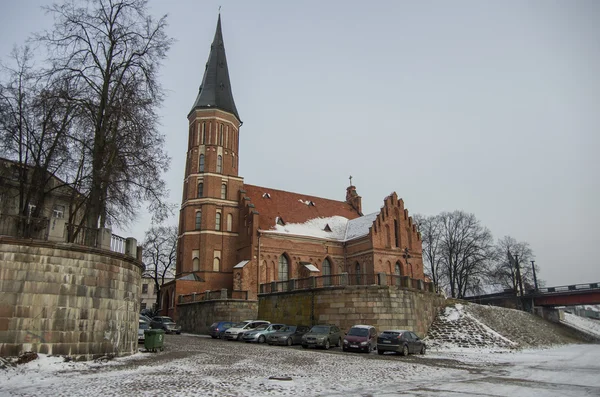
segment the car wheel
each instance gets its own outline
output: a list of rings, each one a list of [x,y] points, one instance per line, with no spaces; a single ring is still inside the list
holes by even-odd
[[[239,341],[242,339],[242,334],[238,334],[236,340]]]
[[[404,345],[401,353],[402,356],[408,356],[409,353],[408,346]]]
[[[424,355],[426,351],[426,346],[424,345],[423,344],[420,352],[421,355]]]
[[[288,346],[292,346],[293,343],[291,338],[288,338],[286,341],[286,345]]]
[[[324,346],[325,350],[331,349],[330,348],[330,343],[329,339],[327,339]]]
[[[218,336],[211,335],[211,336],[212,339],[216,339],[217,337]]]
[[[384,353],[384,351],[378,350],[378,354],[381,355],[385,354]]]
[[[264,335],[260,335],[262,336],[259,336],[258,341],[258,343],[264,343],[266,339]]]

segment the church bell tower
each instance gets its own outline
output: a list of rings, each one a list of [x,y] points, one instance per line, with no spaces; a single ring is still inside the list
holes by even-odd
[[[236,239],[238,232],[238,192],[242,189],[243,179],[238,175],[239,131],[242,124],[233,97],[223,39],[220,15],[197,97],[188,116],[189,126],[188,143],[182,201],[180,211],[176,277],[203,282],[197,291],[182,292],[187,293],[232,288],[232,269],[236,261]]]

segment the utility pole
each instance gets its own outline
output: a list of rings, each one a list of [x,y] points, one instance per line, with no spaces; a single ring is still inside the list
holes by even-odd
[[[534,263],[536,262],[532,260],[531,262],[532,266],[533,275],[534,283],[534,287],[536,292],[538,291],[538,287],[536,275],[535,267]]]

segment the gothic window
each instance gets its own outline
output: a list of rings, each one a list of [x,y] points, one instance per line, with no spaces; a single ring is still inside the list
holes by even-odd
[[[198,259],[197,257],[193,259],[193,270],[195,271],[199,271],[199,257]]]
[[[199,172],[204,172],[205,170],[205,156],[204,154],[200,154],[199,161]]]
[[[222,146],[223,146],[223,124],[220,125],[219,140],[219,145]]]
[[[229,126],[226,126],[225,141],[225,147],[228,148],[229,148]]]
[[[197,193],[197,197],[203,197],[203,183],[201,182],[198,183]]]
[[[232,231],[232,214],[228,214],[227,217],[227,226],[226,224],[227,231]]]
[[[361,276],[360,272],[361,272],[360,264],[357,262],[355,266],[356,286],[357,285],[361,285]]]
[[[206,123],[204,122],[202,123],[201,136],[201,144],[205,145],[205,129]]]
[[[329,277],[331,274],[331,265],[328,259],[327,258],[323,260],[322,269],[322,275],[325,276],[323,280],[323,284],[326,285],[330,285],[331,283],[331,278]]]
[[[221,199],[227,199],[227,184],[222,184],[221,189]]]
[[[285,255],[282,254],[279,259],[279,265],[278,280],[281,281],[286,281],[288,278],[288,261]]]
[[[401,274],[401,267],[398,261],[395,265],[394,273],[396,276],[400,276]]]
[[[220,155],[218,155],[217,160],[217,167],[216,172],[218,173],[222,173],[222,156]]]
[[[213,256],[213,271],[220,271],[221,253],[221,251],[217,250],[215,250]]]
[[[221,213],[220,211],[216,213],[215,224],[215,230],[221,230]]]
[[[195,230],[200,230],[201,228],[201,223],[202,215],[201,211],[197,211],[196,213],[195,220]]]
[[[399,236],[398,221],[396,220],[394,220],[394,224],[395,240],[395,247],[399,247]]]

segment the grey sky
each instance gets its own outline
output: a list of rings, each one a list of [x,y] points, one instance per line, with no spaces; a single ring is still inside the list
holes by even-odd
[[[411,213],[433,214],[459,209],[474,213],[497,239],[507,234],[531,244],[544,279],[551,285],[600,281],[600,268],[595,250],[599,244],[600,162],[596,153],[600,148],[600,1],[412,1],[156,1],[150,1],[155,14],[169,13],[169,34],[177,40],[161,72],[162,83],[169,91],[161,119],[173,165],[166,175],[173,202],[180,203],[187,141],[187,115],[196,96],[215,29],[218,6],[222,5],[223,31],[235,101],[242,120],[239,171],[247,183],[343,200],[350,173],[362,199],[365,214],[379,209],[385,196],[396,190]],[[22,43],[29,34],[51,25],[51,18],[38,8],[50,2],[41,0],[2,1],[0,16],[0,59],[6,59],[13,45]],[[144,216],[128,230],[119,232],[141,239],[150,219]]]

